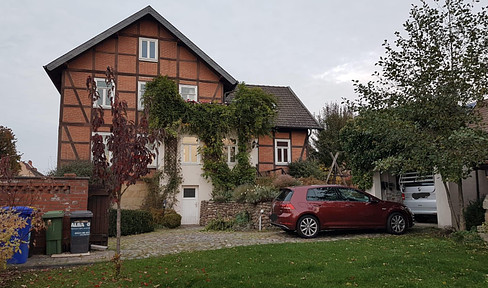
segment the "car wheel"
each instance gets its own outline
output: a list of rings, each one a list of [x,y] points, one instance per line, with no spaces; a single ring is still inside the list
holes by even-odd
[[[308,215],[301,217],[298,222],[297,229],[298,234],[302,237],[305,238],[312,238],[317,236],[319,232],[319,224],[318,220],[314,216]]]
[[[406,231],[407,227],[407,220],[405,216],[403,214],[399,213],[393,213],[389,216],[387,224],[387,229],[389,233],[398,235],[402,234]]]

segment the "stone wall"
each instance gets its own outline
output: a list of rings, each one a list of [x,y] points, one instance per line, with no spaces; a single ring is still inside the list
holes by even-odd
[[[237,214],[243,211],[247,211],[251,217],[251,223],[253,229],[259,229],[259,216],[262,215],[262,230],[270,229],[273,227],[270,223],[269,215],[271,214],[271,202],[261,203],[256,205],[247,203],[238,203],[234,202],[224,203],[219,203],[211,201],[202,201],[200,211],[200,225],[205,226],[210,220],[217,219],[234,219]],[[263,210],[263,213],[260,211]]]

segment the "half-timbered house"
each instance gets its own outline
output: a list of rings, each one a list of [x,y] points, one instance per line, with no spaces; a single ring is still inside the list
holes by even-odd
[[[152,8],[148,6],[43,67],[60,94],[60,104],[57,165],[61,166],[73,161],[90,159],[90,153],[92,129],[90,123],[93,107],[101,106],[110,110],[110,101],[107,97],[107,89],[104,79],[107,66],[113,67],[116,74],[117,91],[121,99],[128,102],[128,117],[137,124],[143,111],[141,99],[146,83],[158,75],[166,75],[178,84],[181,96],[185,99],[200,102],[228,102],[238,82],[228,73],[170,23]],[[290,162],[307,156],[307,148],[311,129],[320,129],[320,126],[298,98],[289,87],[257,86],[277,97],[279,114],[271,137],[262,137],[256,141],[255,148],[252,153],[253,163],[261,174],[285,168]],[[190,157],[181,160],[183,180],[177,209],[183,216],[182,224],[198,224],[200,201],[210,199],[212,185],[201,176],[201,168],[199,157]],[[144,187],[142,183],[129,191],[123,204],[127,208],[139,208],[144,197]],[[87,94],[86,87],[87,75],[95,78],[101,98],[94,104]],[[196,149],[200,140],[191,136],[180,136],[180,151]],[[150,168],[159,169],[163,155],[160,152]],[[107,123],[102,129],[102,134],[110,134],[110,127]],[[232,153],[234,143],[228,143],[228,153]]]

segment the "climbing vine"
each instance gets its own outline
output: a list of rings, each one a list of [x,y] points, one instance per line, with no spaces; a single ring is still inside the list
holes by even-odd
[[[160,76],[146,84],[146,90],[143,101],[149,116],[149,124],[151,128],[163,131],[165,135],[171,135],[175,140],[173,153],[177,153],[177,136],[182,132],[198,136],[203,145],[199,149],[203,165],[203,177],[212,179],[213,188],[212,198],[217,201],[225,201],[230,199],[232,189],[241,184],[254,182],[256,173],[250,162],[251,143],[254,138],[268,134],[273,126],[276,110],[276,101],[273,96],[258,88],[250,88],[241,83],[234,94],[233,101],[228,105],[217,103],[205,103],[185,102],[179,94],[177,84],[167,77]],[[233,169],[229,168],[223,153],[224,149],[223,140],[231,134],[237,135],[238,142],[237,163]],[[170,189],[177,189],[181,182],[181,169],[178,160],[172,160],[171,164],[165,162],[165,169],[170,169],[172,175],[167,185],[174,179]],[[169,164],[171,168],[167,168],[166,164]]]

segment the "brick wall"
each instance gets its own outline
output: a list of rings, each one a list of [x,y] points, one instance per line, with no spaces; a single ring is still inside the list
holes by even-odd
[[[69,244],[70,232],[69,225],[70,221],[68,216],[71,211],[87,210],[88,196],[88,178],[45,178],[23,177],[15,177],[10,183],[0,178],[0,207],[7,206],[30,206],[36,208],[39,212],[41,217],[45,212],[56,210],[61,210],[65,211],[65,216],[63,220],[63,227],[69,229],[63,229],[63,236],[62,247],[63,251],[69,251]],[[30,249],[30,253],[35,254],[41,254],[45,252],[45,231],[33,232],[31,237],[33,244]]]
[[[205,226],[210,220],[222,218],[225,219],[233,219],[239,213],[243,211],[247,211],[251,217],[252,229],[259,229],[259,216],[261,215],[260,211],[263,210],[262,217],[262,229],[264,230],[273,228],[270,223],[269,215],[271,214],[271,202],[261,203],[256,205],[247,203],[238,203],[234,202],[224,203],[218,203],[211,201],[202,201],[200,211],[200,225]]]

